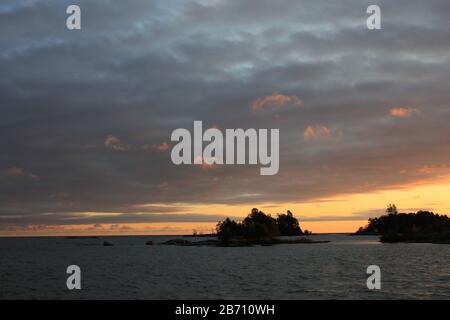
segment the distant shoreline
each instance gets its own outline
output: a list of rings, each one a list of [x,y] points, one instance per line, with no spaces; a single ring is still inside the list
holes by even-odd
[[[314,241],[303,236],[302,236],[297,239],[281,239],[277,238],[273,239],[255,239],[251,240],[242,238],[237,239],[233,239],[225,241],[221,240],[214,240],[190,241],[182,239],[177,239],[169,240],[163,243],[160,243],[160,245],[178,246],[201,246],[224,247],[242,247],[263,246],[271,246],[283,244],[320,244],[332,242],[326,240],[318,241]]]

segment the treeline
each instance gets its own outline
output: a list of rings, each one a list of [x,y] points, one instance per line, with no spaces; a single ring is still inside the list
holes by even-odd
[[[218,223],[216,227],[216,230],[219,240],[226,241],[236,238],[243,238],[249,240],[268,240],[273,239],[279,236],[298,236],[312,233],[306,230],[303,233],[298,221],[288,209],[287,214],[278,214],[276,219],[264,213],[256,208],[253,208],[250,214],[241,222],[237,222],[228,218]]]
[[[420,242],[445,242],[450,241],[450,218],[445,215],[441,215],[428,211],[419,211],[415,213],[399,213],[395,205],[389,205],[386,211],[386,214],[376,218],[369,218],[368,225],[359,229],[355,234],[362,235],[381,235],[381,242],[387,242],[415,241]]]

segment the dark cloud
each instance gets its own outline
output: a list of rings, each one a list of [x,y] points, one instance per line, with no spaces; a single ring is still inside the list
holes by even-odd
[[[190,213],[184,214],[156,214],[144,212],[144,213],[134,213],[120,214],[104,213],[88,214],[84,213],[46,214],[15,215],[5,216],[0,216],[0,230],[8,229],[14,226],[28,227],[39,226],[56,226],[79,225],[93,225],[89,228],[96,229],[102,229],[104,224],[111,224],[110,229],[125,229],[119,224],[126,223],[156,223],[163,222],[167,223],[184,222],[211,222],[215,223],[227,217],[220,215],[210,215]],[[235,219],[241,219],[236,217]]]
[[[365,28],[366,8],[372,2],[351,0],[342,2],[281,0],[211,1],[79,1],[83,16],[81,32],[65,30],[65,8],[71,1],[8,0],[0,3],[0,146],[0,215],[11,217],[1,223],[64,224],[68,218],[80,212],[120,212],[120,216],[73,218],[90,224],[162,221],[201,221],[197,215],[171,217],[169,212],[148,212],[148,217],[137,214],[135,205],[153,203],[242,203],[252,205],[261,202],[303,201],[339,194],[376,190],[442,174],[450,164],[449,90],[450,72],[450,6],[447,0],[415,1],[376,1],[382,8],[382,31],[370,31]],[[193,120],[203,120],[205,126],[224,128],[280,128],[280,174],[262,178],[256,166],[226,166],[203,170],[199,167],[175,166],[170,161],[169,139],[171,131],[180,127],[192,128]],[[284,105],[271,112],[252,112],[252,105],[259,101],[259,106]],[[393,117],[391,110],[419,110],[410,117]],[[50,212],[61,212],[57,215],[44,215]],[[445,168],[419,171],[424,168]]]

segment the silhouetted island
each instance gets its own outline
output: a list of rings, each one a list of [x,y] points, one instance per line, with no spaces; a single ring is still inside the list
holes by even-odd
[[[397,209],[395,205],[389,205],[386,211],[386,214],[376,218],[369,218],[367,226],[360,228],[354,235],[380,235],[380,241],[387,243],[406,242],[429,243],[435,243],[450,244],[450,218],[446,215],[441,215],[426,211],[419,211],[415,213],[398,213]]]
[[[255,208],[253,208],[248,216],[241,222],[237,222],[228,218],[218,223],[216,227],[216,234],[217,240],[211,239],[195,242],[181,239],[170,240],[162,243],[166,245],[191,246],[225,246],[229,247],[244,246],[261,245],[266,246],[278,244],[292,244],[305,243],[309,244],[316,243],[325,243],[330,241],[315,241],[306,238],[280,239],[279,236],[295,236],[310,235],[313,233],[307,230],[303,233],[298,221],[289,210],[286,214],[278,214],[276,219],[270,216]]]
[[[183,237],[192,237],[190,238],[195,237],[193,238],[202,237],[215,237],[218,235],[215,233],[198,233],[195,231],[194,230],[193,234],[183,235]]]

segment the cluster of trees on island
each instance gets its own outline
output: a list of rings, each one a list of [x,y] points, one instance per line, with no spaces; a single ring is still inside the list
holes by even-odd
[[[450,218],[446,215],[441,215],[428,211],[419,211],[415,213],[399,213],[395,205],[389,205],[386,211],[386,214],[376,218],[369,218],[367,226],[361,228],[355,233],[358,235],[381,235],[380,241],[384,242],[423,242],[450,243]]]
[[[217,237],[222,241],[228,241],[234,238],[241,238],[249,240],[270,240],[280,236],[298,236],[312,234],[308,230],[302,231],[298,221],[293,215],[291,211],[288,210],[286,214],[278,214],[276,218],[266,214],[256,208],[253,208],[248,216],[241,222],[237,222],[228,218],[218,223],[216,227]]]
[[[278,236],[299,236],[313,234],[307,230],[302,231],[299,222],[289,210],[285,213],[279,214],[275,218],[253,207],[250,214],[241,221],[237,221],[227,218],[216,225],[216,233],[207,234],[210,236],[217,236],[218,240],[202,241],[191,245],[205,245],[244,246],[257,244],[266,245],[289,243],[321,243],[329,241],[313,241],[309,238],[303,237],[299,239],[282,239]],[[450,243],[450,218],[446,215],[441,215],[428,211],[419,211],[415,213],[399,213],[395,205],[389,205],[384,215],[374,218],[369,218],[366,226],[361,228],[353,235],[379,235],[381,242],[409,242]],[[188,245],[185,240],[181,245]]]

